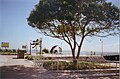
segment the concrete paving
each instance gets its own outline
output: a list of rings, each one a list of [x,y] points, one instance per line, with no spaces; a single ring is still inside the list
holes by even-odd
[[[8,60],[5,56],[1,55],[0,56],[0,66],[4,66],[5,62],[9,61]]]
[[[22,65],[26,67],[34,67],[34,66],[33,62],[30,61],[26,59],[17,59],[17,56],[15,55],[0,55],[0,66],[9,66],[18,65]]]

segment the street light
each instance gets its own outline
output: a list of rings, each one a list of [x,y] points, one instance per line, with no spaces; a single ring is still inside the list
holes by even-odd
[[[31,54],[31,43],[32,45],[31,41],[33,40],[30,40],[30,56]]]
[[[120,59],[119,60],[120,56],[120,31],[119,32],[119,45],[118,43],[119,47],[119,55],[118,53],[119,57],[119,59],[118,57],[119,61]],[[120,62],[119,63],[119,70],[120,68]],[[119,19],[120,21],[120,17],[119,15]],[[120,22],[119,25],[120,27]],[[118,29],[120,30],[120,28]],[[120,6],[119,5],[119,7],[120,7]],[[120,71],[119,72],[120,74]],[[119,76],[120,76],[120,75],[119,74]]]
[[[100,39],[101,43],[101,50],[102,48],[101,56],[103,56],[103,39]]]
[[[40,44],[39,43],[40,49],[40,54],[41,56],[42,48],[42,39],[41,37],[39,42]]]

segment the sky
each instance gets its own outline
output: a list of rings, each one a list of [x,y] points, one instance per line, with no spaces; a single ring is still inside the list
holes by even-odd
[[[36,30],[31,27],[27,24],[27,19],[26,19],[29,15],[31,11],[34,7],[39,1],[40,0],[0,0],[0,43],[3,42],[9,42],[10,46],[9,48],[12,49],[21,49],[22,47],[22,45],[26,45],[27,44],[29,48],[30,39],[31,41],[42,38],[43,43],[42,44],[42,48],[46,48],[50,49],[52,46],[57,45],[62,47],[64,51],[65,50],[70,50],[69,46],[63,41],[58,39],[53,38],[45,36],[41,34],[36,32]],[[117,36],[110,36],[112,37],[102,38],[103,42],[103,51],[106,52],[119,52],[119,37]],[[83,44],[82,51],[101,51],[101,48],[102,44],[100,40],[101,38],[94,37],[92,38],[86,38]],[[109,1],[118,6],[119,5],[118,0],[107,0]]]

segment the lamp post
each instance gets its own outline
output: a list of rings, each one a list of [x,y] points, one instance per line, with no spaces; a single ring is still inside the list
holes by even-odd
[[[61,54],[63,50],[62,47],[62,41],[61,43]]]
[[[31,39],[30,41],[30,56],[31,54]]]
[[[26,42],[26,54],[28,51],[28,47]]]
[[[41,37],[39,42],[40,44],[39,43],[40,49],[40,56],[42,52],[42,39]]]
[[[120,57],[120,30],[119,33],[119,45],[118,43],[119,47],[118,46],[119,49],[119,59]],[[119,23],[119,25],[120,25],[120,24]],[[120,66],[120,63],[119,64]],[[119,68],[120,68],[120,67],[119,66]]]
[[[100,39],[101,43],[101,47],[102,53],[101,51],[101,56],[103,56],[103,39]]]

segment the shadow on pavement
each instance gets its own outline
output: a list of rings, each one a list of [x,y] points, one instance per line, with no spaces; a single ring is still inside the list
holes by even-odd
[[[90,73],[88,70],[88,73],[82,72],[75,74],[77,73],[57,73],[53,71],[48,71],[43,69],[32,67],[25,67],[22,65],[14,65],[12,66],[4,66],[0,67],[1,71],[0,69],[1,73],[0,71],[1,75],[1,78],[0,79],[118,79],[118,76],[113,76],[99,77],[94,76],[92,77],[87,77],[87,74],[92,75],[95,73]],[[83,78],[82,75],[86,75],[86,77],[84,76]]]
[[[25,67],[21,65],[22,66],[18,65],[13,65],[15,66],[3,66],[0,68],[1,70],[1,79],[36,79],[37,75],[36,72],[37,74],[37,69],[30,67]]]

